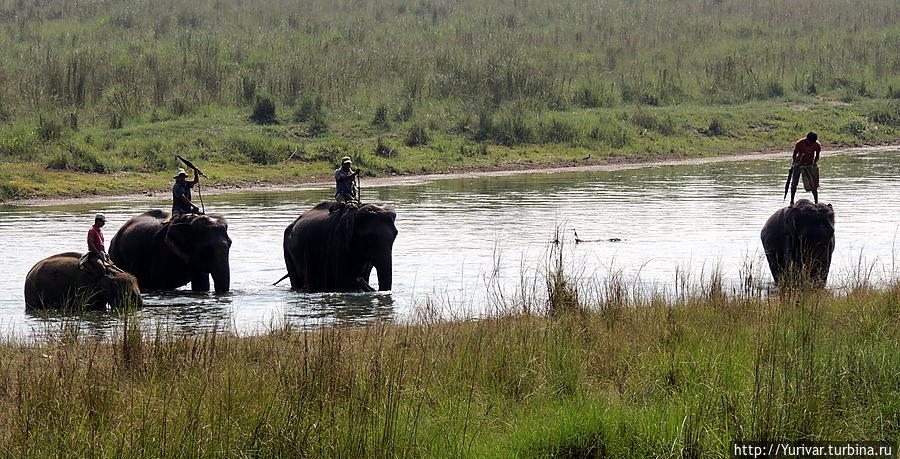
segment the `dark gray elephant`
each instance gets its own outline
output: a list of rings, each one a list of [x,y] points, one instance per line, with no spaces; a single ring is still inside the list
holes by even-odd
[[[771,272],[776,283],[812,281],[815,286],[824,286],[828,277],[832,255],[835,247],[834,227],[835,223],[832,205],[816,204],[804,199],[791,206],[778,210],[768,219],[761,232],[761,238]]]
[[[83,270],[79,268],[79,259],[83,255],[74,251],[51,256],[36,263],[28,273],[26,278],[24,292],[27,309],[43,309],[47,308],[66,309],[105,309],[107,304],[116,308],[125,306],[140,307],[142,303],[136,278],[128,273],[114,271],[107,273],[101,273],[90,268]]]
[[[171,290],[190,283],[193,291],[209,291],[211,275],[217,293],[227,292],[230,288],[229,252],[232,242],[227,233],[227,223],[221,215],[182,214],[168,221],[169,213],[159,210],[154,210],[132,217],[118,231],[112,240],[109,253],[113,262],[136,277],[142,290]]]
[[[379,290],[390,290],[392,286],[392,247],[397,234],[395,223],[396,215],[393,209],[372,204],[366,204],[358,207],[336,204],[332,201],[325,201],[302,214],[285,229],[283,242],[284,256],[292,288],[310,292],[336,292],[373,291],[368,283],[372,268],[377,272]]]

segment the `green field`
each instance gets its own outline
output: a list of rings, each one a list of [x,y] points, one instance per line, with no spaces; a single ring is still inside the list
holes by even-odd
[[[738,0],[565,0],[380,0],[374,1],[200,0],[196,1],[76,0],[37,1],[1,0],[0,11],[0,199],[163,189],[176,165],[173,152],[199,160],[217,183],[306,181],[327,174],[342,155],[353,155],[366,175],[520,166],[726,154],[754,149],[787,148],[808,130],[817,130],[826,147],[900,140],[900,4],[893,0],[750,1]]]
[[[293,457],[731,457],[731,440],[823,441],[900,440],[900,285],[877,291],[860,280],[845,294],[795,291],[767,297],[748,291],[724,293],[721,274],[714,273],[670,298],[627,299],[636,287],[616,278],[575,282],[557,267],[545,277],[549,302],[515,297],[484,320],[450,323],[423,312],[413,324],[382,323],[354,328],[337,327],[305,332],[289,325],[275,325],[263,336],[239,338],[221,330],[180,337],[165,330],[144,328],[128,315],[107,342],[98,340],[73,323],[48,325],[45,346],[10,340],[0,345],[0,455],[13,457],[234,456]]]

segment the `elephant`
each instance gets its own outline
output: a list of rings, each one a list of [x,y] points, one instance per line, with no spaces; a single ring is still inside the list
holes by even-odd
[[[373,266],[377,271],[379,291],[389,291],[392,286],[392,247],[398,232],[395,226],[396,214],[392,208],[373,204],[353,205],[338,204],[333,201],[324,201],[303,213],[285,229],[283,241],[284,256],[292,289],[310,292],[337,292],[374,291],[368,282]]]
[[[816,204],[804,199],[793,205],[776,211],[767,221],[761,231],[761,239],[772,275],[776,283],[803,281],[811,280],[813,286],[822,287],[826,283],[835,246],[834,227],[835,223],[833,207],[829,204]],[[788,273],[798,277],[787,277]]]
[[[190,283],[192,291],[205,292],[210,289],[210,275],[213,280],[216,294],[228,292],[230,288],[229,252],[232,242],[227,233],[228,224],[221,215],[184,214],[169,218],[169,213],[161,210],[152,210],[131,218],[121,227],[112,239],[109,254],[114,263],[137,278],[141,288],[145,290],[171,290]]]
[[[115,308],[129,306],[140,307],[142,304],[137,279],[129,273],[114,270],[101,274],[98,269],[79,269],[79,260],[83,254],[75,252],[64,252],[41,260],[35,264],[27,274],[24,289],[26,309],[105,309],[107,304]]]

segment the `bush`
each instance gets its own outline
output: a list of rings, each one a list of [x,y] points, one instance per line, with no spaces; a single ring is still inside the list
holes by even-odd
[[[371,123],[372,126],[383,129],[387,129],[389,127],[388,114],[388,110],[386,106],[382,104],[377,107],[375,114]]]
[[[140,159],[144,170],[151,172],[159,172],[164,170],[173,169],[175,166],[175,160],[174,155],[166,153],[162,145],[158,143],[150,143],[152,144],[142,146],[137,152],[136,156]]]
[[[410,128],[408,132],[405,140],[405,144],[410,147],[415,146],[423,145],[427,144],[430,140],[427,131],[425,127],[418,123],[414,123]]]
[[[287,157],[287,147],[282,151],[282,145],[276,144],[267,137],[237,135],[231,137],[227,140],[226,147],[236,154],[245,157],[253,163],[261,165],[268,165],[277,163]]]
[[[892,102],[894,103],[882,104],[870,110],[867,116],[869,120],[875,123],[890,126],[896,127],[900,126],[900,103],[896,102]]]
[[[534,135],[533,130],[528,121],[523,114],[523,110],[519,109],[513,109],[497,114],[492,120],[492,126],[491,135],[498,144],[509,146],[531,142]]]
[[[109,166],[93,151],[83,146],[73,144],[69,144],[52,155],[47,164],[47,168],[59,170],[71,170],[80,172],[103,173],[109,172]]]
[[[308,128],[308,135],[311,137],[318,137],[323,135],[328,132],[328,126],[325,120],[324,116],[315,116],[310,122]]]
[[[34,137],[20,134],[9,137],[0,138],[0,158],[30,159],[34,154],[36,145],[36,141]]]
[[[630,135],[626,129],[618,122],[610,120],[610,121],[601,122],[601,124],[593,128],[589,134],[591,139],[603,142],[613,148],[624,148],[630,141]]]
[[[395,119],[399,122],[403,122],[408,121],[412,118],[414,109],[412,100],[406,100],[404,104],[400,109],[396,115]]]
[[[385,144],[382,137],[378,137],[376,146],[374,150],[375,155],[380,157],[389,158],[396,156],[396,149],[392,148]]]
[[[0,200],[7,200],[15,198],[21,196],[21,191],[18,187],[11,183],[6,180],[0,180]]]
[[[543,141],[549,143],[571,143],[577,141],[579,136],[578,130],[573,126],[567,122],[555,118],[546,123],[540,123],[540,136]]]
[[[705,130],[704,134],[708,136],[722,136],[727,134],[727,131],[724,126],[722,122],[718,117],[714,117],[710,122],[709,127]]]
[[[42,115],[40,115],[38,119],[37,129],[36,130],[38,138],[43,141],[50,142],[57,140],[61,137],[62,131],[62,124],[51,118],[47,118]]]
[[[256,95],[256,99],[250,119],[256,123],[262,125],[274,124],[277,122],[276,117],[276,108],[274,99],[271,95],[265,94]]]
[[[192,106],[186,101],[180,97],[173,97],[169,103],[169,109],[174,116],[179,117],[190,114],[194,111]]]
[[[321,96],[314,97],[310,95],[304,95],[301,98],[294,112],[294,118],[296,122],[301,122],[314,121],[321,118],[324,118],[324,113],[322,108],[323,102]]]
[[[853,119],[846,124],[842,128],[843,131],[858,137],[862,135],[868,128],[864,120],[860,119]]]

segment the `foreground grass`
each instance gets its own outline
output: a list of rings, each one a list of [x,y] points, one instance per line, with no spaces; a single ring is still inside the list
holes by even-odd
[[[327,179],[342,155],[351,155],[364,176],[426,173],[459,170],[532,167],[597,163],[607,161],[642,161],[667,158],[724,155],[775,148],[785,150],[808,130],[817,130],[827,149],[834,147],[896,141],[900,138],[900,102],[885,100],[863,100],[848,104],[817,97],[803,97],[795,101],[783,100],[724,106],[684,105],[663,107],[633,106],[533,113],[527,111],[483,117],[437,111],[418,121],[395,123],[389,127],[374,127],[365,118],[335,118],[331,130],[311,137],[308,123],[286,120],[276,125],[259,126],[249,121],[246,110],[210,108],[195,116],[165,120],[145,120],[120,129],[101,127],[62,130],[54,140],[42,140],[37,129],[24,125],[0,131],[0,200],[43,197],[161,191],[170,186],[172,172],[178,165],[174,152],[194,159],[212,179],[207,184],[226,186],[253,183],[295,183]]]
[[[147,456],[220,455],[381,457],[388,456],[488,457],[495,456],[677,456],[700,457],[729,455],[728,443],[733,440],[900,440],[900,284],[883,291],[860,289],[843,297],[811,292],[767,299],[743,295],[727,297],[714,285],[675,301],[648,300],[639,305],[614,294],[588,307],[564,277],[551,277],[549,314],[501,313],[482,320],[453,323],[424,319],[413,325],[377,324],[360,328],[330,328],[307,332],[284,327],[261,336],[240,338],[219,331],[184,338],[145,336],[131,323],[109,344],[82,337],[70,328],[41,346],[10,342],[0,347],[0,450],[4,456]]]

